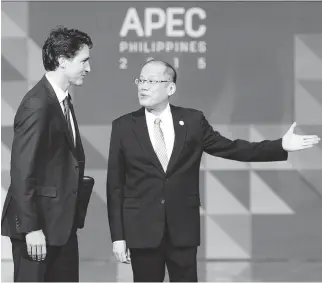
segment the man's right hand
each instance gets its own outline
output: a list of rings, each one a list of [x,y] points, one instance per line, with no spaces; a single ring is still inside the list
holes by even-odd
[[[119,261],[123,263],[127,263],[129,264],[131,259],[130,258],[130,253],[129,249],[126,248],[126,244],[125,240],[119,240],[121,241],[117,241],[113,242],[113,251],[116,257]]]
[[[36,230],[38,231],[33,231],[29,233],[25,236],[28,254],[34,260],[40,261],[45,259],[47,251],[46,248],[46,240],[42,230]]]

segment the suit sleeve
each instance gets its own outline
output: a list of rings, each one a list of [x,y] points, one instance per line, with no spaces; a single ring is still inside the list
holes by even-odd
[[[36,195],[37,173],[37,167],[42,166],[40,161],[46,138],[46,113],[45,108],[41,106],[39,102],[34,99],[30,99],[19,107],[14,124],[14,138],[12,146],[11,165],[11,188],[12,196],[15,201],[17,211],[16,212],[20,220],[19,233],[28,233],[42,228],[38,216]]]
[[[213,130],[212,126],[208,122],[202,114],[201,125],[203,136],[203,141],[204,151],[211,155],[224,158],[238,161],[251,162],[256,162],[279,161],[287,160],[288,156],[288,152],[282,148],[282,139],[272,140],[264,140],[260,142],[251,142],[244,140],[239,139],[233,140],[221,136],[219,132]]]
[[[114,121],[112,124],[112,130],[110,143],[108,164],[107,173],[107,184],[106,188],[108,216],[112,241],[124,240],[123,225],[122,207],[123,199],[123,188],[125,181],[126,174],[125,169],[125,162],[122,150],[120,133],[119,124]]]

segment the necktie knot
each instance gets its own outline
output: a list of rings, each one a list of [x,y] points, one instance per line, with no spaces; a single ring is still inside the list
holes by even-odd
[[[70,118],[69,117],[70,107],[69,98],[67,95],[66,97],[63,101],[64,109],[64,114],[66,119]]]
[[[156,125],[160,125],[161,121],[162,120],[158,117],[157,117],[154,122]]]
[[[64,106],[67,107],[70,105],[71,98],[70,95],[67,95],[63,101]]]

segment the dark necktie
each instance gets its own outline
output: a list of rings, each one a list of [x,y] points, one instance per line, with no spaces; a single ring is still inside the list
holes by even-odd
[[[64,115],[67,122],[68,128],[69,133],[72,141],[74,145],[74,139],[73,134],[71,121],[70,116],[71,106],[70,97],[69,95],[63,100],[64,110]]]

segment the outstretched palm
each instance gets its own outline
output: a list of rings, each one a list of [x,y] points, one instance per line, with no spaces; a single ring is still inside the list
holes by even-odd
[[[319,143],[320,139],[317,135],[298,135],[294,133],[294,130],[296,126],[296,122],[295,121],[283,137],[282,140],[282,146],[284,150],[289,151],[294,151],[301,150],[313,147],[315,144]]]

